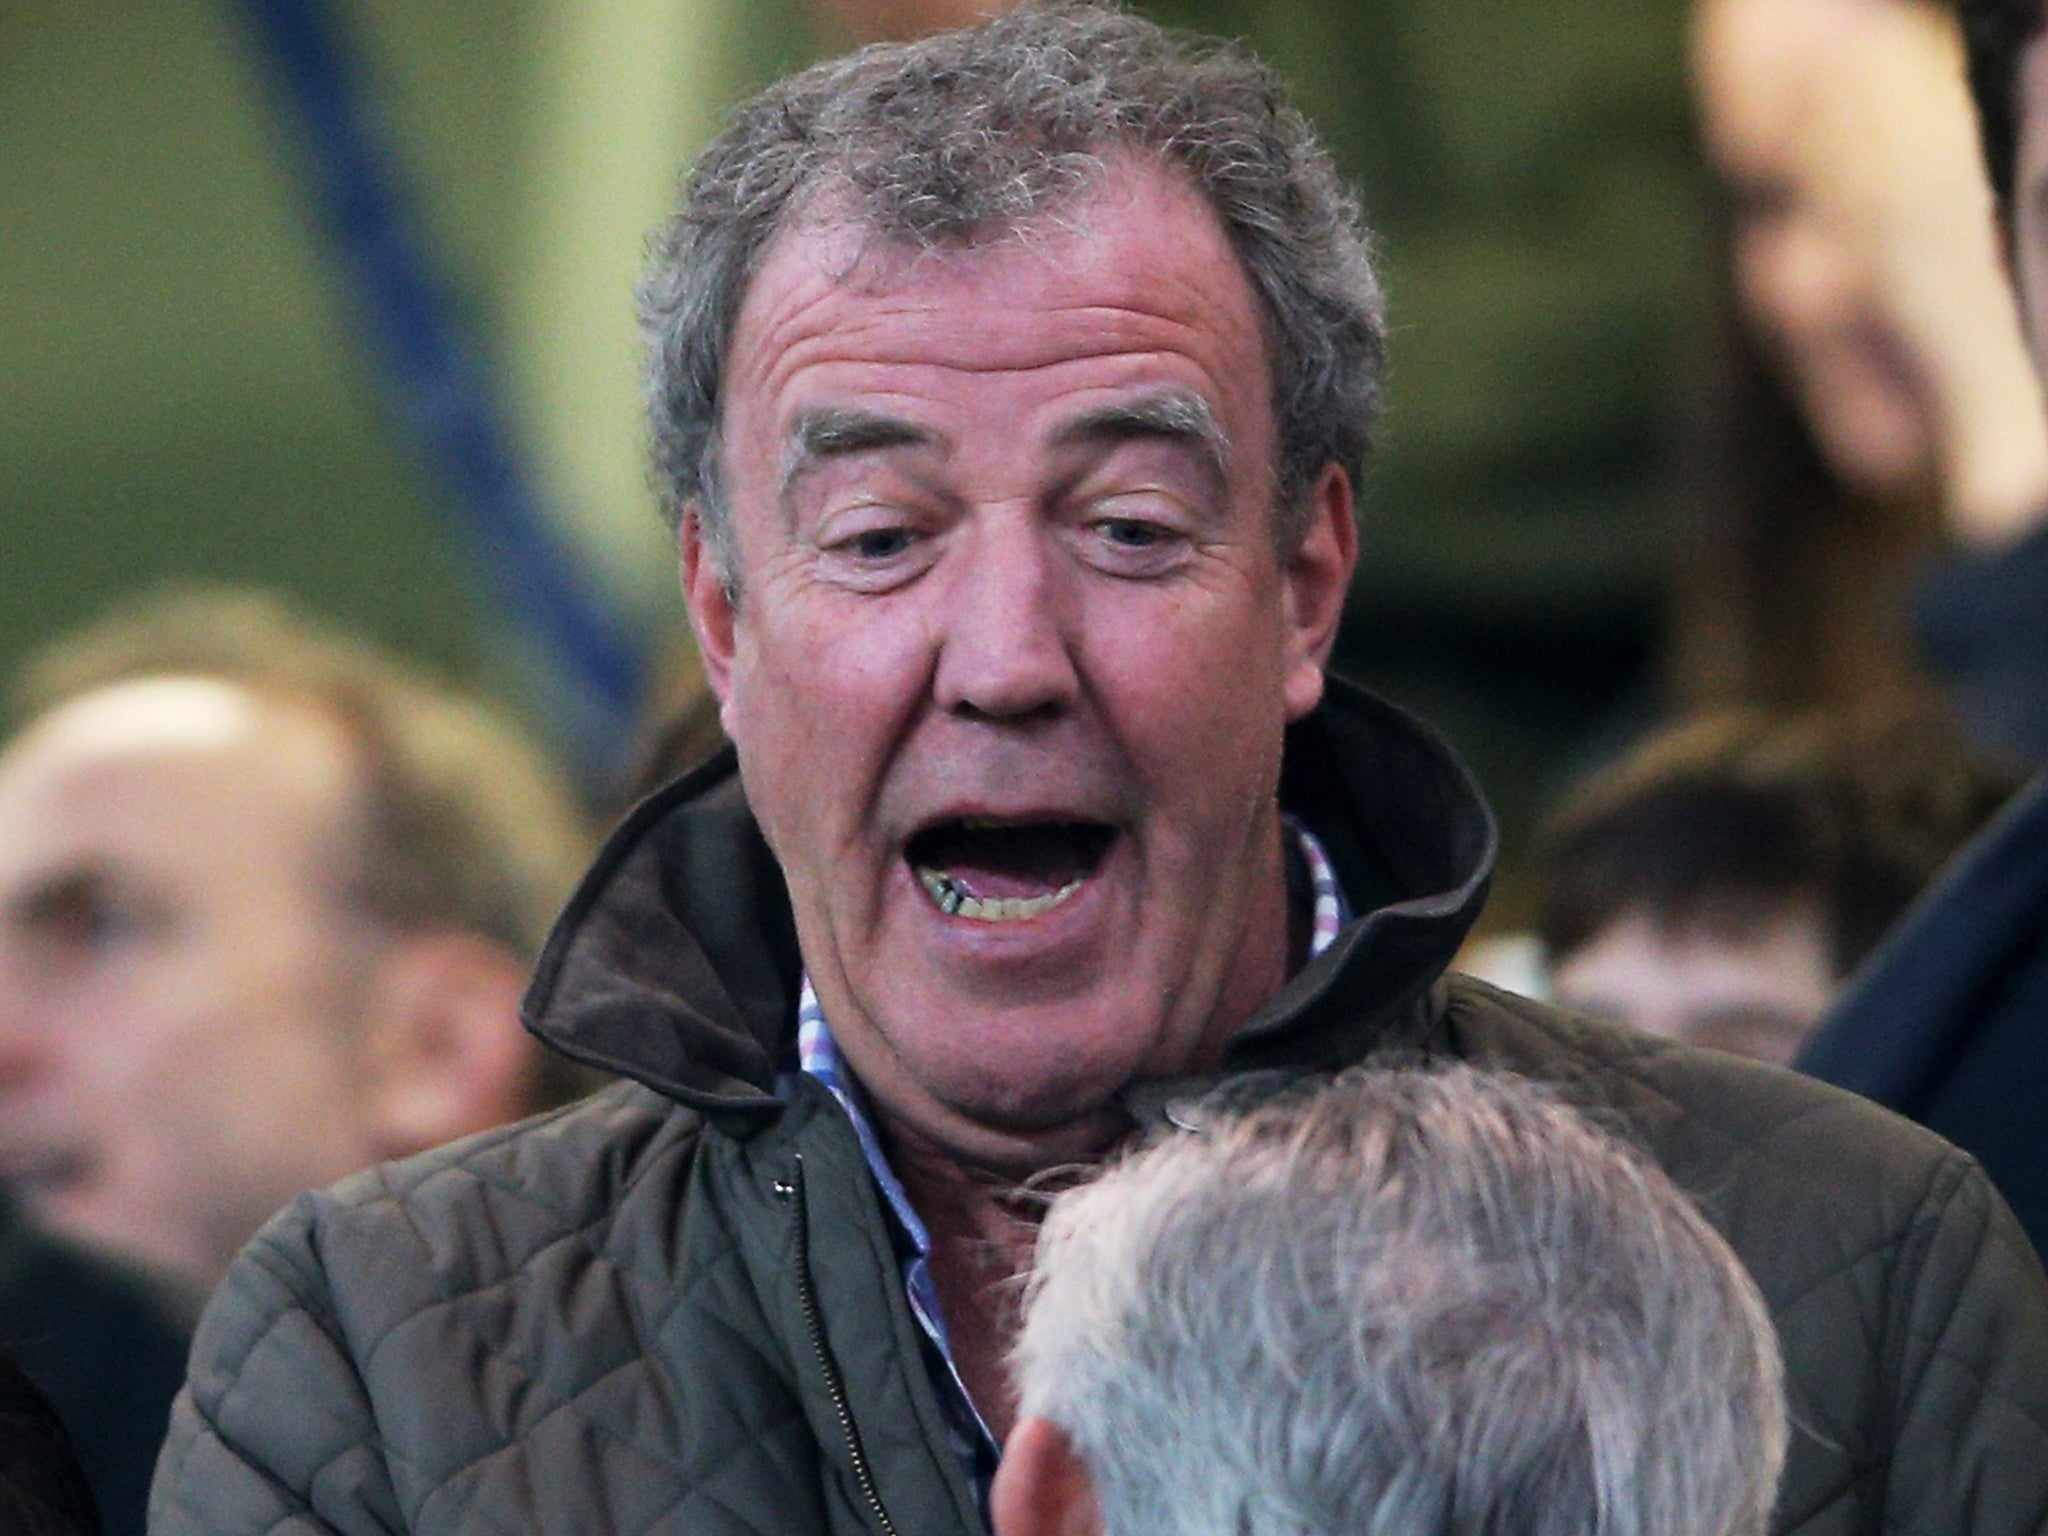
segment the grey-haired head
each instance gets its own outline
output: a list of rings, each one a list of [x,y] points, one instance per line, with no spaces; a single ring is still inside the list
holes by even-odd
[[[911,43],[874,46],[785,79],[743,105],[690,171],[681,208],[659,233],[640,295],[656,475],[665,513],[673,523],[694,507],[727,580],[736,576],[718,474],[718,430],[728,345],[751,279],[776,233],[806,216],[849,225],[913,249],[1003,238],[1051,219],[1091,188],[1109,161],[1144,156],[1184,174],[1208,202],[1237,252],[1262,308],[1279,442],[1275,489],[1283,548],[1297,537],[1309,490],[1332,462],[1357,479],[1380,402],[1384,347],[1383,301],[1356,203],[1302,116],[1286,104],[1276,77],[1240,46],[1189,39],[1105,5],[1030,5],[977,26]]]
[[[1762,1536],[1787,1442],[1778,1347],[1768,1312],[1738,1259],[1665,1173],[1533,1084],[1460,1065],[1361,1069],[1177,1135],[1056,1201],[1044,1226],[1016,1358],[1021,1420],[997,1485],[996,1529],[1004,1536],[1034,1532],[1031,1462],[1044,1443],[1033,1421],[1055,1426],[1086,1470],[1104,1536],[1389,1536],[1508,1531],[1540,1536]]]

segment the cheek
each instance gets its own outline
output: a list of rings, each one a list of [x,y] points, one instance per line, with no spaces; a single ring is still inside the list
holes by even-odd
[[[1746,240],[1741,268],[1746,301],[1763,324],[1794,350],[1813,345],[1833,329],[1848,322],[1860,284],[1855,261],[1839,241],[1811,215],[1787,217],[1767,230],[1755,232]]]
[[[842,617],[828,612],[778,614],[775,624],[746,624],[739,632],[725,723],[738,749],[749,799],[777,854],[790,855],[826,825],[857,814],[869,801],[906,714],[916,706],[919,677],[916,635],[879,611]]]
[[[74,1057],[103,1087],[128,1099],[143,1117],[161,1113],[166,1085],[185,1081],[203,1069],[219,1074],[222,1054],[235,1047],[234,1032],[220,1022],[211,992],[188,966],[159,961],[130,968],[115,984],[93,988],[79,1012],[86,1027],[81,1030]]]
[[[1096,646],[1091,675],[1130,758],[1165,797],[1181,804],[1208,803],[1204,819],[1240,819],[1248,805],[1271,793],[1277,781],[1287,711],[1286,674],[1279,623],[1259,610],[1232,624],[1207,621],[1137,623],[1116,631],[1117,643]]]

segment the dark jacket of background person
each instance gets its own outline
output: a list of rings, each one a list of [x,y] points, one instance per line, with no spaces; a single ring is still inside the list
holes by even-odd
[[[568,1051],[636,1077],[581,1106],[376,1171],[294,1205],[238,1263],[207,1312],[152,1497],[155,1534],[532,1530],[711,1536],[981,1532],[981,1516],[927,1373],[877,1190],[848,1119],[812,1078],[776,1079],[789,1064],[798,959],[785,893],[725,755],[644,804],[616,833],[550,941],[527,1005],[537,1030]],[[2048,1518],[2048,1284],[2010,1217],[1969,1159],[1862,1101],[1779,1071],[1599,1029],[1441,973],[1481,902],[1495,846],[1490,819],[1449,749],[1395,712],[1335,682],[1325,706],[1290,733],[1281,797],[1324,841],[1361,916],[1235,1038],[1227,1073],[1335,1067],[1387,1052],[1451,1055],[1522,1072],[1643,1140],[1751,1266],[1786,1342],[1795,1438],[1776,1529],[1806,1532],[2037,1533]],[[1132,1113],[1151,1121],[1203,1082],[1134,1089]]]
[[[1978,1157],[2041,1251],[2048,1252],[2048,1026],[2048,776],[2027,789],[1968,847],[1861,970],[1812,1036],[1796,1065],[1816,1077],[1859,1092],[1937,1131]]]
[[[49,1399],[6,1354],[0,1352],[0,1528],[13,1536],[101,1536],[103,1529],[92,1492],[63,1425]]]
[[[1956,710],[1980,742],[2009,752],[2031,764],[2048,765],[2048,525],[2012,545],[1989,552],[1956,554],[1932,569],[1915,593],[1913,621],[1925,659],[1946,683]]]
[[[131,1271],[55,1239],[24,1223],[11,1202],[0,1198],[0,1345],[55,1404],[94,1492],[107,1536],[138,1536],[142,1532],[150,1477],[184,1368],[188,1331],[171,1302],[152,1284]]]

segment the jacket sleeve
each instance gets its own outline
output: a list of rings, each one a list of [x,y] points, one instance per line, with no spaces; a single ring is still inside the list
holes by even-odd
[[[1887,1492],[1886,1531],[1934,1536],[2035,1536],[2048,1531],[2048,1282],[2026,1236],[1974,1161],[1954,1151],[1932,1179],[1895,1277],[1892,1304],[1898,1364],[1895,1433]]]
[[[334,1318],[306,1201],[274,1221],[236,1262],[206,1309],[196,1336],[186,1385],[175,1404],[168,1438],[151,1488],[151,1536],[390,1536],[405,1530],[363,1382]]]

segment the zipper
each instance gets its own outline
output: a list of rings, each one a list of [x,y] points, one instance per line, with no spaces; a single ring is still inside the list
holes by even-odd
[[[849,1453],[855,1476],[874,1519],[886,1536],[898,1536],[897,1529],[884,1506],[852,1412],[842,1375],[826,1344],[821,1313],[811,1272],[807,1196],[803,1156],[796,1154],[789,1177],[774,1182],[774,1193],[791,1206],[794,1224],[796,1274],[799,1303],[813,1350]]]

